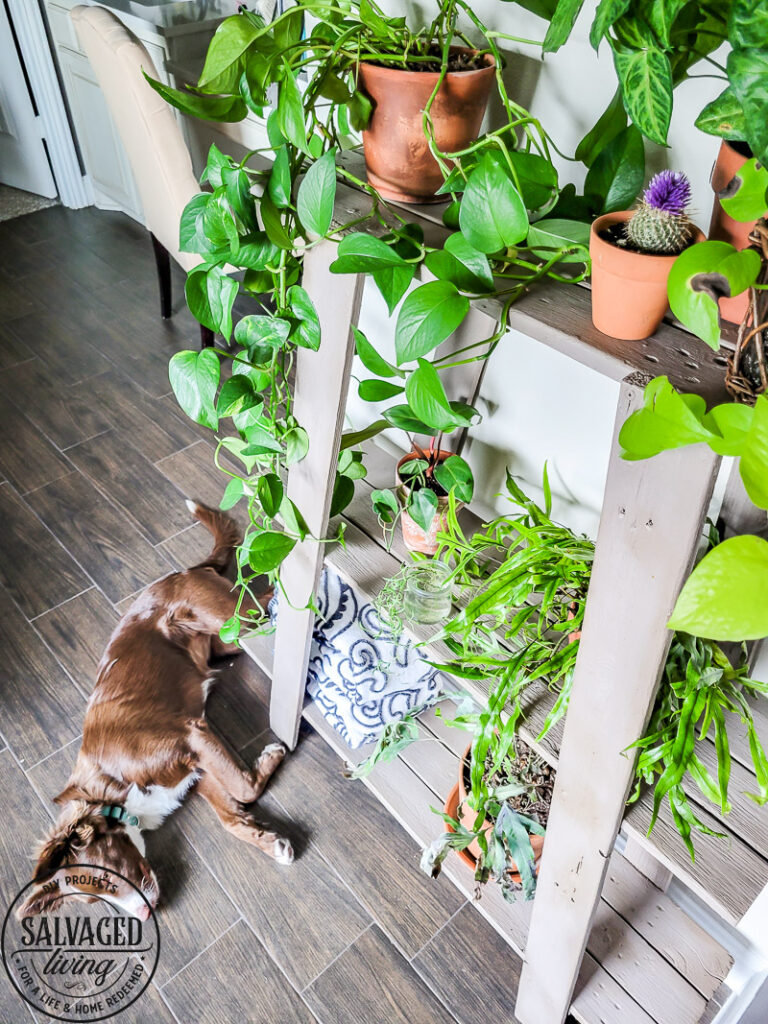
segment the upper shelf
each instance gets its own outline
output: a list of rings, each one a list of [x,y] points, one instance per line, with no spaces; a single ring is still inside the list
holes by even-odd
[[[508,318],[510,328],[561,352],[580,363],[618,382],[635,372],[651,377],[665,374],[680,391],[700,393],[709,404],[729,400],[723,384],[727,359],[723,352],[714,352],[700,340],[680,327],[664,322],[652,338],[637,342],[623,341],[606,336],[594,327],[591,317],[591,296],[588,288],[550,281],[537,284],[511,307]],[[440,220],[442,206],[401,205],[397,207],[408,219],[422,227],[427,244],[441,244],[449,233]],[[338,182],[334,223],[339,226],[364,216],[371,208],[371,197],[360,190]],[[473,306],[498,321],[502,313],[502,302],[495,297],[473,300]],[[361,157],[346,157],[344,161],[357,175],[364,176]],[[369,224],[357,225],[355,229],[379,233],[384,231],[375,220]]]

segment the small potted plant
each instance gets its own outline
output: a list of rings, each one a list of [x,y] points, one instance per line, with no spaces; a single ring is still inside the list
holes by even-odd
[[[432,556],[438,548],[437,536],[439,531],[445,528],[450,495],[454,494],[458,510],[472,498],[474,483],[470,468],[462,458],[440,447],[441,433],[425,451],[414,442],[412,452],[401,458],[397,465],[396,498],[391,490],[375,490],[371,495],[374,508],[383,527],[391,530],[399,514],[404,543],[409,550]]]
[[[417,562],[403,565],[397,573],[385,581],[374,602],[376,610],[383,625],[394,634],[401,634],[405,624],[434,625],[445,623],[451,613],[453,590],[453,575],[450,567],[443,562],[431,559],[424,559]]]
[[[606,335],[624,340],[643,340],[654,333],[668,308],[667,279],[677,256],[690,245],[704,237],[687,215],[691,194],[689,181],[681,172],[662,171],[651,179],[636,210],[604,214],[593,222],[590,237],[590,253],[592,260],[592,319],[595,326]]]

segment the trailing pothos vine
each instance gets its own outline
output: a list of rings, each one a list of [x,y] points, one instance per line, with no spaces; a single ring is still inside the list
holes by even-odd
[[[588,270],[588,223],[549,216],[561,197],[551,141],[539,122],[508,95],[502,76],[503,60],[496,41],[515,38],[486,28],[463,0],[441,0],[431,25],[412,31],[403,18],[388,18],[373,0],[303,0],[268,25],[250,10],[224,20],[213,37],[197,87],[179,90],[150,79],[153,88],[184,113],[214,121],[239,121],[250,113],[266,118],[268,166],[252,167],[255,150],[239,162],[212,147],[202,182],[210,189],[192,198],[182,217],[179,246],[202,260],[187,276],[186,295],[192,314],[227,343],[204,351],[178,353],[171,363],[171,381],[179,402],[190,416],[218,433],[217,464],[229,478],[223,507],[247,501],[250,523],[239,553],[239,586],[244,594],[256,576],[266,572],[278,585],[282,561],[308,532],[302,513],[284,494],[284,470],[307,454],[308,434],[293,414],[290,378],[298,348],[318,350],[322,340],[317,312],[300,280],[306,252],[328,237],[339,243],[333,273],[371,274],[392,313],[399,307],[395,328],[396,364],[388,363],[357,330],[356,349],[371,378],[360,383],[360,396],[372,402],[398,398],[366,429],[344,437],[335,484],[331,513],[340,512],[352,498],[354,480],[366,474],[356,444],[390,426],[426,435],[463,429],[478,418],[474,408],[448,399],[439,373],[458,362],[487,358],[506,330],[507,311],[515,300],[540,279],[579,281]],[[451,196],[443,218],[449,232],[442,244],[427,244],[420,227],[383,201],[346,158],[371,114],[371,102],[358,86],[358,65],[366,61],[406,67],[425,60],[447,72],[451,43],[473,43],[495,60],[497,92],[506,120],[458,153],[439,151],[429,114],[438,86],[424,109],[424,132],[445,176],[443,191]],[[472,298],[496,296],[501,310],[498,327],[489,338],[443,358],[433,354],[467,316]],[[333,221],[338,181],[370,196],[370,209],[346,224]],[[241,289],[259,309],[233,325],[232,307]],[[408,291],[422,264],[436,278]],[[228,640],[239,636],[241,621],[238,615],[224,628]],[[458,24],[461,15],[474,39]]]

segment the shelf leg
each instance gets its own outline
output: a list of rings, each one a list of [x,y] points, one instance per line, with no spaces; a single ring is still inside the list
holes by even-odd
[[[643,374],[633,374],[622,382],[586,613],[565,729],[515,1013],[520,1024],[561,1024],[566,1018],[611,854],[633,778],[635,756],[625,749],[643,733],[651,711],[672,636],[665,626],[696,551],[720,459],[703,445],[665,453],[647,461],[621,461],[617,437],[624,419],[642,404]]]
[[[288,470],[287,494],[305,517],[311,536],[295,547],[284,563],[281,576],[285,594],[281,595],[275,645],[269,723],[278,737],[292,748],[297,744],[315,614],[305,606],[317,588],[325,551],[319,539],[326,536],[354,348],[351,326],[357,322],[364,280],[363,275],[335,275],[328,270],[337,253],[337,245],[327,240],[309,251],[304,262],[303,285],[315,305],[321,325],[321,344],[318,353],[302,348],[297,351],[294,414],[309,435],[309,450],[305,458]]]

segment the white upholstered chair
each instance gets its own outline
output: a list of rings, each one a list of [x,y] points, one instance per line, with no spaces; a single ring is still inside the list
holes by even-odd
[[[112,13],[98,6],[75,6],[70,13],[81,45],[89,60],[106,100],[132,169],[141,200],[146,226],[152,237],[160,289],[161,315],[165,319],[171,316],[171,288],[170,255],[187,271],[200,262],[200,256],[179,251],[179,225],[182,212],[188,201],[201,190],[194,174],[189,153],[180,128],[172,109],[146,82],[141,69],[154,78],[158,77],[150,55],[144,47]],[[201,324],[201,339],[203,346],[213,344],[213,333]]]

